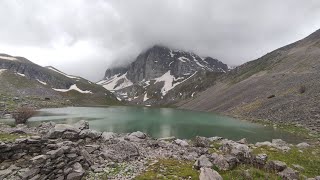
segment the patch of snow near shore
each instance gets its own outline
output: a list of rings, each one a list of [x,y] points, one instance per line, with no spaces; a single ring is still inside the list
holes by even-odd
[[[88,94],[88,93],[92,94],[92,92],[88,90],[84,91],[78,88],[76,84],[72,85],[69,89],[58,89],[52,88],[53,90],[61,92],[67,92],[73,90],[75,90],[81,93]]]
[[[44,85],[47,85],[47,83],[42,81],[38,79],[37,80],[38,82]]]
[[[14,61],[19,60],[17,58],[4,56],[0,56],[0,59],[2,59]]]
[[[147,101],[149,98],[147,96],[147,92],[144,96],[143,102]]]

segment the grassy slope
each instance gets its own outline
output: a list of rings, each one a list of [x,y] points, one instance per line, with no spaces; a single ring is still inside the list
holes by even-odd
[[[318,44],[320,44],[320,37],[312,35],[305,39],[297,42],[274,51],[254,61],[249,62],[220,77],[211,87],[204,91],[194,98],[178,103],[177,106],[186,109],[205,111],[213,111],[238,116],[247,119],[264,119],[279,123],[297,123],[302,124],[316,131],[320,131],[320,125],[317,121],[320,111],[317,104],[320,104],[320,98],[318,94],[320,90],[319,73],[320,67],[319,63],[320,51]],[[303,93],[299,92],[300,86],[305,86],[307,90]],[[268,99],[269,95],[275,95],[275,97]]]

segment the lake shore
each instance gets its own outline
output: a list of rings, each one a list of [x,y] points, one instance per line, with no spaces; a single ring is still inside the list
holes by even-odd
[[[1,143],[0,154],[0,179],[118,179],[162,179],[166,178],[197,179],[204,179],[210,177],[229,179],[233,177],[255,178],[259,173],[259,177],[274,178],[312,178],[320,175],[320,153],[319,142],[294,144],[289,144],[279,139],[275,139],[270,142],[260,142],[253,144],[248,143],[245,139],[234,141],[218,137],[207,138],[203,137],[197,137],[191,140],[176,139],[175,137],[155,139],[141,132],[135,132],[127,134],[117,134],[110,132],[100,132],[90,129],[87,121],[81,121],[73,125],[57,124],[51,122],[43,123],[37,127],[27,127],[23,125],[12,127],[4,125],[0,126],[0,138]]]

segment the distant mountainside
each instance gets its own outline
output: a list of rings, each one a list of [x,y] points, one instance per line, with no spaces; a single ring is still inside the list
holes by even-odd
[[[10,101],[9,105],[18,104],[10,100],[14,97],[17,102],[19,98],[20,103],[27,103],[45,107],[48,106],[57,106],[65,104],[68,105],[99,105],[117,103],[116,97],[110,92],[98,85],[80,77],[68,75],[52,67],[42,67],[22,57],[16,57],[5,54],[0,54],[0,105]],[[46,99],[46,101],[42,100]]]
[[[220,74],[224,73],[228,71],[228,66],[216,59],[209,57],[202,58],[193,53],[170,49],[162,46],[154,46],[139,55],[134,62],[125,67],[121,67],[109,69],[106,71],[104,79],[97,83],[116,94],[118,98],[129,102],[133,104],[145,104],[143,105],[165,104],[185,98],[185,94],[180,93],[178,94],[172,93],[177,88],[199,74],[209,72]],[[190,92],[187,92],[189,96],[191,96]],[[171,92],[171,96],[167,95]]]
[[[319,132],[320,130],[320,33],[320,29],[306,38],[276,50],[256,60],[244,64],[232,70],[215,80],[209,88],[190,99],[180,102],[176,105],[184,109],[217,112],[241,117],[247,119],[256,119],[269,120],[274,122],[291,123],[302,125]]]

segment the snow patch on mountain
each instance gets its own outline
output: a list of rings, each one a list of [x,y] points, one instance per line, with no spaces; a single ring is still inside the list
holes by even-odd
[[[20,76],[25,77],[25,74],[19,73],[15,73]]]
[[[63,75],[69,78],[74,79],[82,79],[80,77],[69,75],[53,67],[49,66],[46,68],[49,69]]]
[[[97,84],[102,85],[105,89],[110,90],[117,90],[122,89],[129,86],[133,85],[133,83],[126,77],[127,73],[126,73],[122,75],[118,74],[111,77],[106,80],[103,80],[97,83]]]
[[[76,84],[73,85],[69,87],[71,88],[67,89],[59,89],[51,88],[54,90],[60,92],[67,92],[73,90],[75,90],[81,93],[86,94],[92,94],[92,92],[88,90],[85,90],[85,91],[78,88]]]
[[[44,85],[47,85],[47,83],[42,81],[38,79],[37,80],[38,82]]]
[[[17,61],[18,59],[14,57],[2,56],[0,56],[0,59],[10,60],[13,61]]]

